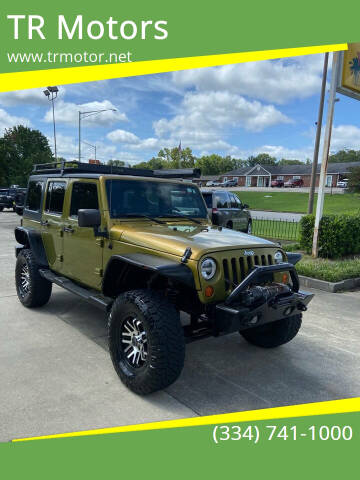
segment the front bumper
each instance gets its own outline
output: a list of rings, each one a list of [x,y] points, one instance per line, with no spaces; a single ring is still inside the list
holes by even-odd
[[[229,296],[224,303],[217,304],[215,310],[214,329],[214,333],[218,335],[231,333],[237,331],[247,329],[279,320],[283,318],[292,316],[306,310],[309,303],[314,295],[310,293],[299,290],[299,280],[294,265],[287,263],[283,264],[255,267],[249,274],[234,290]],[[244,306],[241,300],[243,295],[254,285],[262,285],[271,280],[275,272],[289,272],[292,280],[292,286],[288,288],[286,292],[261,298],[252,305]]]

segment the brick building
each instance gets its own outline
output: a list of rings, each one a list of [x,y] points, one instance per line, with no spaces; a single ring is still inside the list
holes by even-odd
[[[259,164],[252,167],[244,167],[230,171],[220,176],[220,180],[224,181],[238,178],[238,186],[252,186],[263,187],[270,186],[272,180],[279,179],[285,181],[296,178],[301,178],[304,183],[304,187],[310,187],[312,165],[287,165],[279,166],[261,165]],[[336,187],[337,182],[348,176],[352,167],[360,167],[360,162],[354,162],[350,163],[329,163],[328,168],[326,182],[326,186],[331,187]],[[320,174],[320,166],[318,164],[316,184],[318,187]]]

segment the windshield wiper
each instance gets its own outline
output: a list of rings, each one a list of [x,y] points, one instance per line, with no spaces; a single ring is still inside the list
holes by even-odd
[[[129,213],[125,214],[122,214],[121,217],[126,217],[141,218],[145,218],[149,220],[153,221],[159,224],[163,224],[166,223],[162,221],[155,218],[154,217],[143,214],[135,213]]]
[[[161,215],[158,217],[165,218],[180,218],[190,220],[194,222],[194,223],[201,224],[201,222],[197,220],[196,219],[186,215],[178,214],[163,214],[165,215]]]

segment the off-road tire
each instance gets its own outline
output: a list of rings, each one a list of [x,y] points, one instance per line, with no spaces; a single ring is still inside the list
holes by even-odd
[[[0,208],[0,212],[2,212],[4,208],[4,207],[1,206]]]
[[[297,334],[300,329],[302,321],[302,315],[298,314],[290,317],[284,318],[274,322],[249,329],[240,331],[240,334],[251,344],[264,348],[273,348],[284,344],[292,340]]]
[[[15,281],[17,294],[20,301],[24,306],[30,308],[43,306],[49,301],[52,290],[52,283],[42,277],[39,273],[39,266],[36,262],[30,249],[23,249],[18,253],[15,270]],[[27,290],[24,289],[22,285],[22,276],[28,271],[28,279],[29,285]]]
[[[232,222],[228,222],[226,225],[226,228],[231,229],[233,229],[233,223]]]
[[[153,290],[135,290],[120,294],[113,304],[108,319],[109,350],[115,370],[123,383],[136,394],[145,395],[166,388],[178,378],[184,365],[185,349],[184,333],[180,321],[180,315],[174,306],[163,296]],[[124,324],[131,316],[141,321],[147,340],[147,354],[145,362],[141,367],[135,367],[129,364],[121,340],[124,333]]]

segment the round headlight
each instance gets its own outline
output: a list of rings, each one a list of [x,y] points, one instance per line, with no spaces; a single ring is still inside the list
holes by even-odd
[[[205,258],[201,263],[200,269],[202,277],[206,280],[209,280],[214,277],[214,276],[216,272],[216,262],[211,258]]]
[[[284,256],[282,252],[281,251],[277,251],[274,255],[274,259],[276,264],[283,263],[284,259]]]

